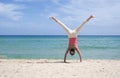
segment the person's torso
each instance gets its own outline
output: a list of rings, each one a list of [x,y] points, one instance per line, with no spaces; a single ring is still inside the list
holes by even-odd
[[[69,38],[69,45],[76,45],[77,43],[77,38],[75,37],[73,38]]]

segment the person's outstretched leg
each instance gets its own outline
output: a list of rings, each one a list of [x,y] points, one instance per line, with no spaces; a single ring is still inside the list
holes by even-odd
[[[76,50],[80,58],[80,62],[82,62],[82,57],[81,52],[78,47],[77,49],[76,47]]]
[[[66,63],[66,57],[69,51],[69,47],[66,51],[65,55],[64,56],[64,63]]]

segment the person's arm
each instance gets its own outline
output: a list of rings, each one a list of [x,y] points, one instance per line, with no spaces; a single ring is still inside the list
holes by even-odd
[[[91,15],[91,16],[84,21],[79,27],[74,30],[78,33],[85,24],[92,18],[93,18],[95,17]]]
[[[60,25],[67,33],[68,35],[70,31],[70,29],[60,21],[54,17],[49,17],[52,19]]]

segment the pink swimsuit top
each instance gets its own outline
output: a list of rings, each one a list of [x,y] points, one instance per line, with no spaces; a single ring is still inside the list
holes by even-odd
[[[76,45],[77,43],[77,38],[69,38],[69,45]]]

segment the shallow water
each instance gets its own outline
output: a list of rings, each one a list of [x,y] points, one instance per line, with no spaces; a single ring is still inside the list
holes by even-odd
[[[43,36],[45,35],[40,36],[36,36],[30,35],[22,36],[18,35],[12,36],[6,36],[2,35],[4,36],[0,36],[0,58],[6,58],[29,59],[63,59],[64,55],[65,52],[68,45],[68,40],[67,36],[55,35],[51,35]],[[79,49],[80,49],[82,53],[83,59],[120,59],[120,36],[78,36],[78,41]],[[77,54],[77,52],[72,58],[69,54],[67,58],[72,59],[77,59],[79,58]]]

